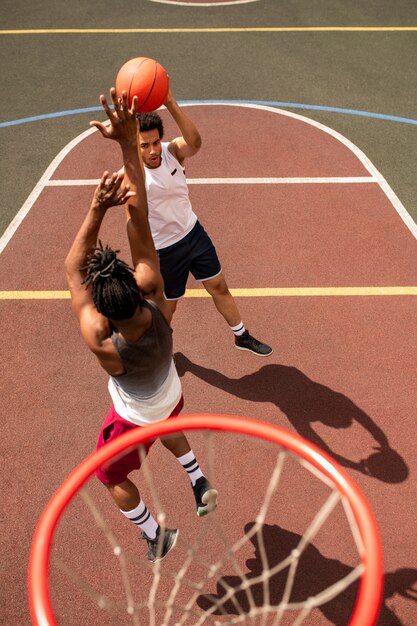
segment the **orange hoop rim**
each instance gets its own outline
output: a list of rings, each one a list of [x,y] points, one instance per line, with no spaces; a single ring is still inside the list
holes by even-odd
[[[329,479],[340,493],[348,499],[363,543],[363,554],[360,555],[364,570],[360,580],[358,595],[349,626],[373,626],[377,621],[382,594],[383,567],[380,534],[374,514],[366,498],[358,486],[344,469],[326,453],[303,437],[275,425],[251,418],[221,414],[189,414],[131,430],[85,458],[68,476],[54,494],[42,513],[34,533],[29,560],[28,575],[29,602],[32,621],[35,626],[58,626],[53,610],[49,589],[49,566],[53,535],[60,517],[73,497],[100,466],[123,452],[127,452],[150,439],[180,431],[200,430],[223,431],[247,435],[272,442],[292,452],[307,461]]]

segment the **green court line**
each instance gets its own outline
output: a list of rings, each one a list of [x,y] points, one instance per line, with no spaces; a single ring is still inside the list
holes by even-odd
[[[48,29],[38,29],[0,30],[0,35],[22,35],[45,34],[91,34],[100,33],[104,34],[137,33],[219,33],[242,32],[351,32],[382,32],[417,31],[417,26],[394,27],[382,27],[330,26],[328,27],[265,27],[207,28],[114,28],[110,29],[102,28],[94,28]]]
[[[320,297],[324,296],[329,297],[348,296],[352,297],[377,296],[417,296],[417,286],[381,286],[379,287],[307,287],[271,288],[251,288],[229,289],[233,296],[238,297]],[[0,300],[59,300],[70,299],[69,291],[11,291],[0,291]],[[210,296],[205,289],[187,289],[184,297],[193,298],[208,298]]]

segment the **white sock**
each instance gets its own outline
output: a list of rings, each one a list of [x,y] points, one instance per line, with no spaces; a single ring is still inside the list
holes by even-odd
[[[241,336],[246,330],[245,326],[242,321],[237,325],[235,326],[230,326],[231,329],[235,336]]]
[[[122,514],[129,519],[144,532],[150,539],[154,539],[156,536],[156,531],[158,527],[158,524],[151,514],[142,500],[140,500],[139,505],[134,509],[130,511],[125,511],[121,510]]]
[[[194,486],[198,478],[204,475],[203,474],[192,450],[182,456],[177,458],[188,474],[193,486]]]

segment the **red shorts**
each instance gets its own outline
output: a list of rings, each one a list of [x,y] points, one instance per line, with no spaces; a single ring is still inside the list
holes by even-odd
[[[138,449],[134,449],[111,464],[99,468],[96,472],[97,478],[103,483],[109,485],[122,483],[127,477],[130,472],[140,468],[141,463]],[[109,442],[132,429],[141,427],[126,420],[117,414],[112,403],[111,408],[104,421],[98,439],[96,449],[99,449]],[[168,418],[178,416],[183,407],[184,403],[182,395],[180,400]],[[156,439],[154,439],[143,444],[146,455]]]

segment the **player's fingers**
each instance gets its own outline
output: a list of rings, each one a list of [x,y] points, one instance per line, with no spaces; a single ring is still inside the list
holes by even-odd
[[[137,194],[133,191],[129,191],[125,193],[124,192],[123,199],[123,203],[126,203],[129,199],[130,198],[134,197]]]
[[[113,119],[113,114],[106,99],[104,95],[101,95],[100,97],[100,101],[105,112],[111,121],[112,117]]]
[[[120,204],[131,204],[130,200],[131,200],[132,197],[136,196],[136,194],[134,191],[130,191],[125,193],[124,193],[121,201]]]
[[[106,182],[108,178],[109,173],[106,169],[106,171],[104,171],[101,177],[98,187],[98,189],[102,190],[103,189],[106,187]]]
[[[135,195],[135,192],[125,189],[127,188],[123,188],[112,194],[111,200],[113,204],[118,205],[125,204],[131,196]]]
[[[117,113],[120,109],[120,100],[117,95],[116,89],[113,86],[110,90],[110,94],[111,98],[115,111],[117,111]]]
[[[106,172],[107,176],[104,180],[102,187],[105,192],[111,195],[114,191],[115,177],[114,173],[110,175],[109,176],[109,172]]]
[[[107,137],[108,136],[108,132],[106,126],[100,122],[96,121],[92,121],[89,123],[91,127],[92,126],[96,127],[104,137]]]
[[[113,191],[117,191],[120,187],[123,181],[123,177],[121,176],[116,172],[114,172],[112,176],[112,183]]]
[[[138,101],[138,97],[136,96],[134,96],[132,101],[131,112],[134,115],[138,114],[137,113]]]
[[[124,90],[123,89],[121,98],[122,106],[123,110],[128,111],[128,99],[127,92]]]

